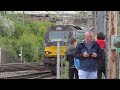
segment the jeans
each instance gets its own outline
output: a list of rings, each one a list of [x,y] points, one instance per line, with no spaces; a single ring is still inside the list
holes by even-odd
[[[97,79],[97,71],[91,72],[80,70],[78,70],[78,73],[79,79]]]

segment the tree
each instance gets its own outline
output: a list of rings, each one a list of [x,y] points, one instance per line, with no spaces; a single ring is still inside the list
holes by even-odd
[[[13,35],[15,31],[15,27],[13,22],[9,19],[5,17],[0,15],[0,33],[1,31],[0,36],[9,36],[9,37]]]
[[[21,46],[23,49],[23,59],[24,59],[28,62],[38,61],[43,60],[44,52],[43,54],[44,44],[44,34],[48,28],[52,25],[54,25],[50,22],[48,22],[32,21],[26,14],[24,20],[24,26],[23,23],[23,15],[21,14],[8,14],[4,15],[0,15],[0,47],[4,48],[4,49],[9,55],[9,60],[12,62],[14,62],[21,57],[19,57],[20,51]]]

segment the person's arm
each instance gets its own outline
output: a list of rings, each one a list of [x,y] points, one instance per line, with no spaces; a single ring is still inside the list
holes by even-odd
[[[100,47],[97,43],[97,55],[96,59],[100,59],[98,60],[102,59],[102,52]]]
[[[67,55],[73,55],[75,52],[74,48],[75,49],[73,46],[68,46],[67,50],[66,51]]]
[[[74,47],[72,46],[68,46],[68,47],[66,51],[66,60],[69,61],[70,61],[74,54]]]
[[[75,50],[75,52],[74,57],[78,59],[82,59],[80,60],[84,59],[83,54],[81,51],[82,48],[81,47],[80,48],[81,44],[78,44]]]

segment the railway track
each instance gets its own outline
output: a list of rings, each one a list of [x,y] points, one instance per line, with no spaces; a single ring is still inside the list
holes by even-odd
[[[4,64],[0,64],[0,79],[45,79],[49,77],[49,79],[55,79],[55,76],[53,76],[51,70],[50,71],[47,67],[46,69],[44,65],[45,64],[38,62],[34,63],[18,63]]]
[[[0,64],[0,72],[7,72],[18,71],[31,70],[41,70],[45,69],[44,64],[40,62],[37,62],[33,63],[14,63],[4,64]]]
[[[3,79],[41,79],[49,77],[52,77],[53,76],[50,70],[45,70],[47,71],[38,71],[30,73],[29,72],[25,74],[13,76],[10,76]]]

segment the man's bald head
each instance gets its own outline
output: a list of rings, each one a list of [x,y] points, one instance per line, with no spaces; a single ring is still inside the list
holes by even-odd
[[[85,32],[85,40],[88,42],[90,42],[94,40],[94,33],[92,31],[89,31]]]
[[[87,35],[92,35],[94,38],[94,33],[91,31],[86,31],[85,33],[85,37]]]

